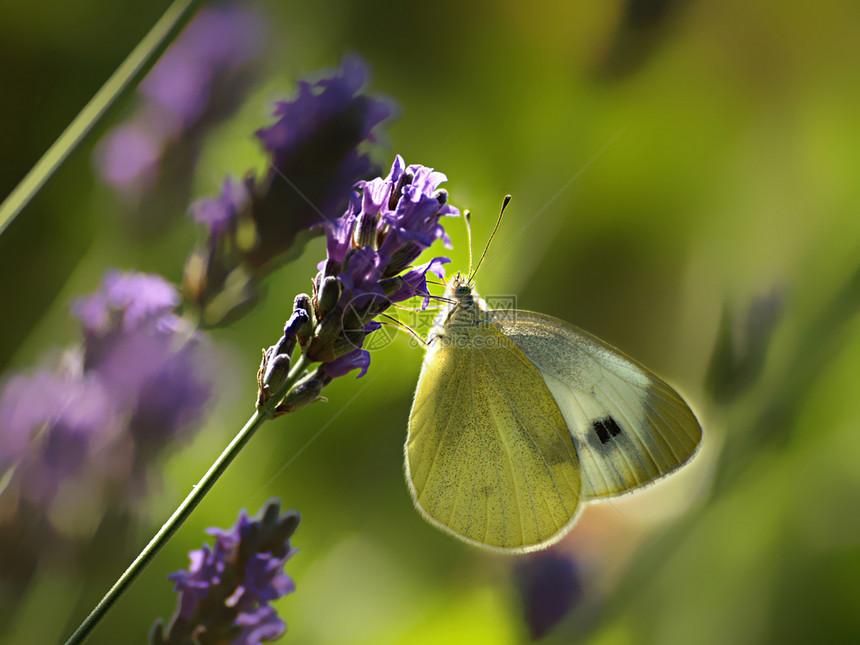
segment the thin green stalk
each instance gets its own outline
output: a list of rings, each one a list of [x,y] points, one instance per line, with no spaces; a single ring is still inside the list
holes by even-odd
[[[91,632],[121,596],[131,585],[149,563],[184,522],[262,424],[273,417],[274,408],[283,396],[294,386],[311,362],[304,355],[300,355],[299,359],[290,371],[286,381],[263,408],[256,411],[172,515],[111,588],[68,640],[65,645],[77,645],[84,642]]]
[[[174,0],[158,21],[21,181],[0,205],[0,235],[32,199],[70,154],[81,142],[105,113],[128,88],[136,85],[154,64],[160,55],[191,17],[202,0]]]

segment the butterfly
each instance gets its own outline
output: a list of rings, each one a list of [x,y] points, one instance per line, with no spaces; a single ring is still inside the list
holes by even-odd
[[[432,524],[470,544],[497,551],[528,552],[544,548],[561,539],[572,528],[585,504],[607,500],[641,489],[679,469],[693,457],[702,441],[702,429],[691,409],[673,388],[639,363],[585,331],[551,316],[522,310],[490,310],[469,279],[457,274],[448,284],[444,300],[448,302],[437,317],[430,334],[409,419],[405,453],[406,480],[416,508]]]

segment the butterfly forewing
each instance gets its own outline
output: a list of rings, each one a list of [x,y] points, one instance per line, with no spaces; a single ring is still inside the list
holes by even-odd
[[[559,319],[527,311],[496,310],[489,313],[489,318],[504,335],[513,341],[542,375],[565,420],[577,452],[582,473],[582,490],[584,499],[599,499],[622,495],[645,486],[676,470],[694,455],[703,438],[701,428],[690,408],[672,388],[643,366],[591,335]]]
[[[502,550],[524,551],[545,546],[562,536],[570,528],[580,508],[581,478],[574,445],[563,416],[540,373],[516,346],[493,326],[476,325],[454,345],[437,341],[426,355],[411,414],[406,449],[407,476],[415,504],[431,522],[471,543]]]

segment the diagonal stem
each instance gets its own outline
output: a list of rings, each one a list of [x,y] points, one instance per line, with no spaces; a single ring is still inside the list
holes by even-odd
[[[283,385],[262,409],[257,409],[251,417],[172,515],[81,624],[71,637],[66,641],[66,645],[78,645],[84,642],[94,628],[184,522],[263,423],[272,418],[274,408],[299,379],[311,362],[304,355],[300,355],[299,359],[293,367]]]
[[[15,188],[0,205],[0,235],[27,205],[59,167],[81,142],[106,112],[128,88],[137,84],[155,63],[160,55],[191,17],[202,0],[174,0],[158,21],[80,112]]]

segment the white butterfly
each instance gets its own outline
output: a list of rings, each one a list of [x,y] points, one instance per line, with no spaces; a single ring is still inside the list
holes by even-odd
[[[468,281],[457,275],[449,284],[446,295],[451,302],[440,314],[432,330],[410,416],[405,452],[407,481],[416,506],[430,522],[470,544],[496,550],[522,552],[543,548],[560,539],[573,526],[584,503],[605,500],[638,490],[677,470],[694,456],[703,438],[697,418],[678,393],[648,369],[597,338],[565,322],[542,314],[515,310],[489,310]]]

